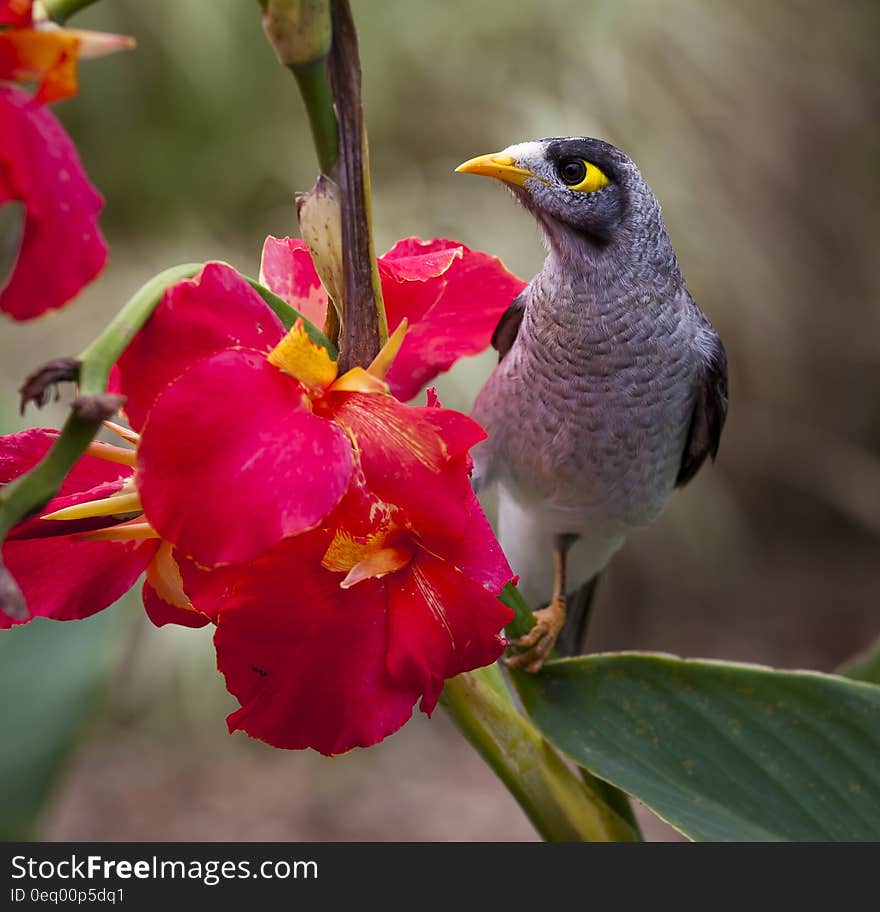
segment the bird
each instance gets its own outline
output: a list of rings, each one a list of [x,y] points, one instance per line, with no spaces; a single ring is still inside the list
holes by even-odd
[[[708,458],[716,458],[728,407],[727,357],[719,336],[687,290],[655,196],[630,157],[606,141],[585,137],[555,137],[513,144],[502,151],[466,160],[456,171],[500,180],[538,223],[547,252],[543,267],[501,315],[491,340],[500,360],[477,395],[472,415],[488,434],[473,450],[475,490],[498,487],[498,538],[537,622],[530,632],[514,641],[508,665],[536,673],[552,653],[566,657],[580,652],[598,576],[630,533],[655,521],[676,489],[688,483]]]

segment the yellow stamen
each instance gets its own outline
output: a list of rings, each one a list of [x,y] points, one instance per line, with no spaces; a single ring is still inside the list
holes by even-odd
[[[306,386],[318,390],[323,390],[330,386],[337,377],[337,364],[332,360],[324,347],[312,341],[306,331],[302,320],[297,320],[292,328],[268,355],[268,361]]]
[[[389,387],[387,383],[361,367],[354,367],[333,383],[327,392],[337,392],[341,391],[350,392],[378,393],[389,394]]]
[[[385,522],[382,526],[365,538],[357,538],[344,530],[338,528],[321,562],[323,567],[329,571],[347,574],[340,584],[342,588],[347,589],[366,579],[378,578],[401,569],[409,563],[413,555],[413,547],[410,543],[389,544],[390,536],[398,530],[389,522]]]
[[[159,539],[159,535],[149,523],[139,518],[110,527],[73,536],[76,540],[85,541],[97,541],[108,540],[117,541]]]
[[[368,373],[380,379],[384,379],[403,343],[408,327],[408,318],[404,318],[389,338],[378,354],[373,360],[367,369]]]
[[[322,566],[332,572],[347,572],[363,560],[371,553],[382,548],[387,537],[388,529],[380,529],[364,539],[356,538],[344,530],[338,528],[322,560]]]
[[[143,511],[139,495],[135,493],[125,493],[98,500],[80,504],[65,508],[43,516],[42,519],[51,520],[71,520],[109,516]]]
[[[403,568],[409,563],[413,556],[413,551],[411,547],[397,546],[382,549],[371,554],[354,566],[340,584],[341,589],[348,589],[367,579],[380,578]]]
[[[87,453],[100,459],[133,467],[136,459],[136,451],[126,448],[120,447],[100,441],[94,441],[87,447]]]
[[[108,420],[103,422],[104,427],[116,434],[124,440],[135,445],[140,441],[140,435],[133,430]]]
[[[173,555],[171,544],[167,541],[162,543],[148,567],[146,573],[147,580],[163,601],[182,609],[193,610],[192,603],[184,591],[182,576],[178,565]]]

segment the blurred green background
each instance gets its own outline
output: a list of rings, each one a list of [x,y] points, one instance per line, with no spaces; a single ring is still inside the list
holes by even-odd
[[[610,140],[633,156],[659,198],[689,288],[724,338],[730,360],[731,412],[718,463],[679,494],[657,524],[631,540],[606,573],[591,629],[593,649],[645,649],[828,670],[869,642],[880,630],[880,364],[877,241],[880,216],[877,29],[880,9],[876,2],[643,0],[535,0],[438,3],[352,0],[360,34],[379,249],[406,235],[449,236],[498,254],[524,279],[538,270],[543,254],[536,228],[499,187],[451,173],[459,161],[521,140],[551,135],[594,135]],[[133,596],[114,608],[94,637],[60,640],[52,624],[4,635],[0,664],[7,677],[0,717],[7,793],[28,790],[9,762],[62,729],[62,720],[81,717],[85,703],[40,698],[38,692],[93,687],[95,666],[112,665],[112,678],[70,762],[64,766],[36,832],[46,839],[534,839],[534,832],[506,793],[439,713],[431,723],[419,718],[380,746],[329,761],[311,753],[283,753],[225,732],[223,715],[233,707],[215,667],[208,632],[150,628]],[[14,389],[34,363],[80,350],[141,282],[172,263],[218,257],[256,275],[263,237],[296,233],[292,194],[312,184],[316,165],[294,81],[278,66],[262,35],[256,4],[237,0],[104,0],[71,24],[133,34],[138,51],[82,64],[80,96],[55,108],[76,141],[89,174],[108,199],[102,224],[111,243],[110,268],[73,308],[31,325],[0,324],[1,428],[59,421],[64,404],[19,420]],[[444,403],[467,410],[494,360],[489,354],[460,365],[439,384]],[[665,838],[669,831],[649,820],[648,834]],[[9,708],[21,701],[34,708],[31,715]]]

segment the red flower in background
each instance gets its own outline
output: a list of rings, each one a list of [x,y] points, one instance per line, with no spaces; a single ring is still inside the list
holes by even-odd
[[[115,526],[132,505],[124,500],[136,498],[132,481],[133,451],[96,442],[68,475],[58,494],[43,508],[42,516],[71,511],[96,501],[114,503],[118,513],[54,522],[35,517],[16,526],[3,544],[2,558],[22,590],[32,615],[62,620],[86,618],[116,601],[147,571],[143,594],[148,613],[157,624],[173,622],[190,626],[201,626],[209,620],[193,611],[181,595],[169,596],[170,548],[142,523],[129,524],[125,532],[116,531],[111,539],[104,537],[107,526]],[[57,430],[33,429],[0,438],[0,485],[5,484],[32,468],[45,454],[57,436]],[[10,619],[0,611],[0,629],[12,626]],[[170,605],[161,597],[174,598],[176,605]]]
[[[49,21],[36,22],[33,13],[33,0],[0,0],[0,67],[0,79],[18,82],[35,81],[39,83],[36,97],[38,101],[49,102],[76,95],[77,86],[77,59],[103,56],[118,50],[135,46],[131,37],[99,32],[62,28]]]
[[[76,91],[76,65],[79,57],[100,56],[134,44],[125,36],[62,29],[48,22],[34,23],[31,1],[1,0],[0,5],[0,80],[39,83],[35,97],[11,86],[0,86],[0,205],[15,201],[24,205],[24,228],[17,262],[0,295],[0,310],[21,321],[65,305],[105,267],[107,247],[98,226],[98,216],[104,201],[86,177],[73,144],[58,121],[42,103],[72,96]]]
[[[125,394],[136,452],[96,444],[68,483],[73,501],[50,503],[53,520],[35,519],[18,526],[2,552],[37,614],[64,619],[93,613],[117,597],[146,566],[145,602],[153,621],[200,625],[213,619],[219,666],[242,707],[228,723],[275,745],[334,753],[376,742],[405,723],[417,699],[426,713],[433,709],[445,678],[494,661],[504,648],[499,633],[511,614],[495,597],[512,575],[470,488],[468,449],[485,435],[472,420],[431,403],[427,408],[406,407],[393,397],[379,375],[358,367],[341,376],[325,349],[311,341],[300,320],[289,333],[251,286],[228,266],[210,263],[196,279],[173,286],[116,366],[112,385]],[[444,270],[410,283],[414,314],[428,298],[436,304],[448,287]],[[76,560],[83,585],[58,578]],[[377,363],[386,365],[403,334],[403,326]],[[94,457],[117,460],[102,475]],[[19,459],[4,481],[28,467]],[[3,441],[15,447],[20,434]]]
[[[18,201],[24,204],[24,230],[15,268],[0,294],[0,309],[17,320],[27,320],[64,305],[101,272],[107,260],[107,246],[98,226],[98,217],[104,200],[91,184],[82,168],[74,145],[52,113],[18,88],[0,86],[0,134],[4,138],[0,150],[0,204]]]
[[[410,329],[387,377],[392,392],[399,400],[410,400],[423,386],[462,357],[477,354],[487,348],[500,315],[525,286],[524,282],[508,271],[498,258],[449,239],[422,240],[409,237],[397,242],[385,255],[377,259],[389,328],[392,333],[406,317]],[[329,302],[303,240],[268,237],[264,245],[260,272],[261,282],[317,326],[323,326]]]

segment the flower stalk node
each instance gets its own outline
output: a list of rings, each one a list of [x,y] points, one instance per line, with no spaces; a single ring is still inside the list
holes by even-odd
[[[97,426],[113,417],[125,402],[126,397],[118,394],[110,393],[99,394],[77,397],[71,404],[72,412],[82,420]]]
[[[52,359],[30,373],[25,379],[19,391],[21,397],[20,404],[20,415],[24,414],[28,404],[32,402],[40,409],[53,397],[57,400],[60,395],[57,384],[78,380],[79,375],[80,363],[76,358],[68,357]]]

